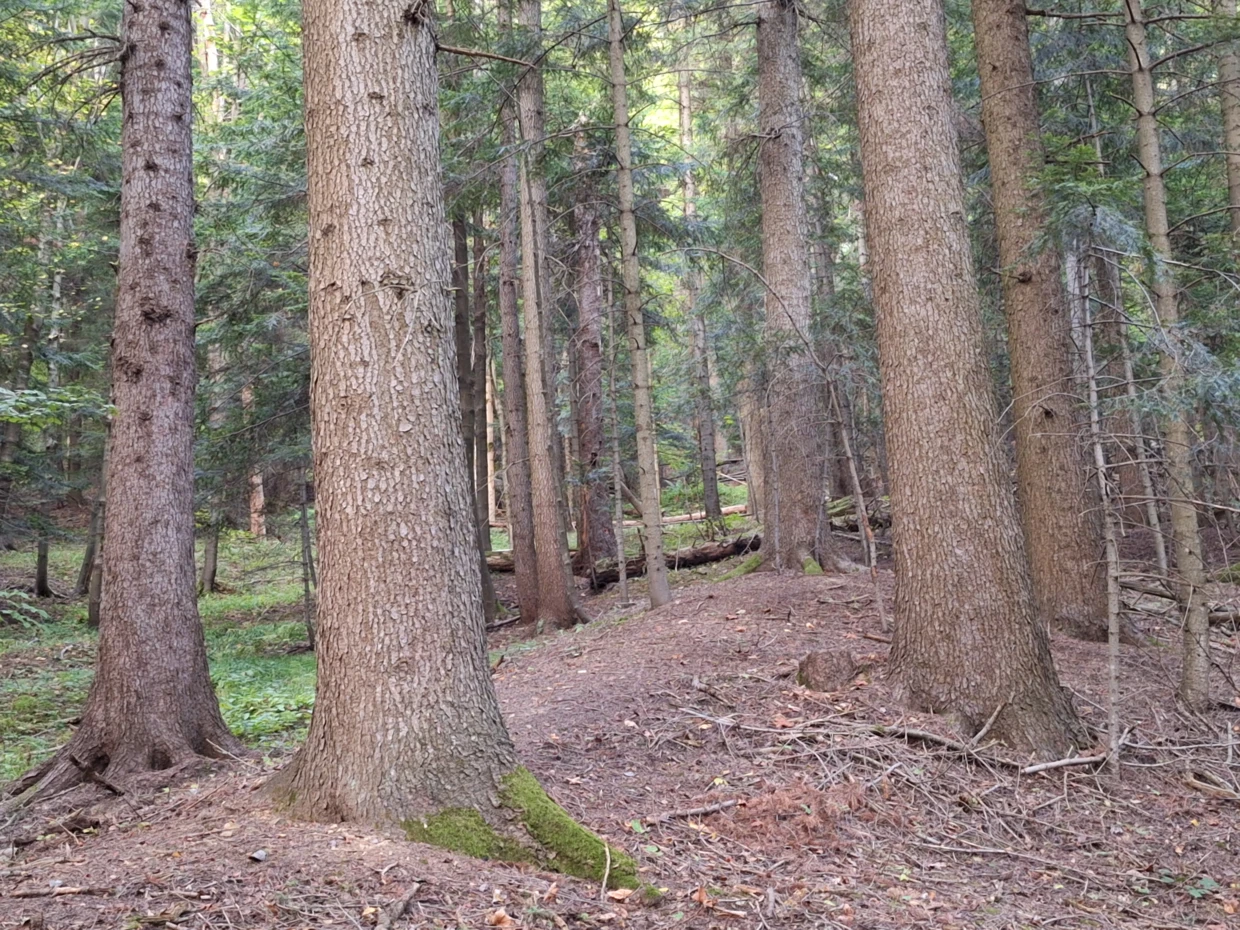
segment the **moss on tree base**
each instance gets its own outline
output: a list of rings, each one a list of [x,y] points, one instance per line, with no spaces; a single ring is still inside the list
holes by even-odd
[[[637,888],[637,868],[633,859],[579,824],[561,807],[549,797],[533,775],[523,767],[519,767],[502,779],[499,805],[513,814],[533,843],[528,845],[499,833],[477,810],[464,808],[447,809],[429,818],[407,821],[402,824],[410,840],[431,844],[477,858],[532,864],[588,880],[603,881],[605,877],[609,887]]]
[[[763,557],[761,554],[755,554],[744,561],[739,565],[719,577],[717,581],[725,581],[737,578],[753,573],[762,565]]]

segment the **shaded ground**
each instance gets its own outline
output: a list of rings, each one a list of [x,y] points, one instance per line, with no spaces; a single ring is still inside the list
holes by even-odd
[[[182,775],[170,790],[134,788],[124,797],[101,797],[97,788],[78,789],[0,828],[20,842],[0,857],[0,926],[258,928],[347,927],[719,927],[1222,928],[1240,925],[1240,802],[1223,799],[1240,774],[1240,714],[1221,709],[1207,718],[1185,716],[1171,702],[1177,671],[1174,646],[1124,650],[1123,718],[1130,730],[1120,782],[1088,765],[1026,776],[994,746],[963,753],[926,740],[876,734],[876,724],[954,736],[944,721],[902,712],[884,682],[886,656],[868,575],[783,578],[764,574],[714,584],[726,565],[678,575],[675,604],[647,614],[625,613],[611,593],[588,603],[600,622],[526,643],[510,628],[494,636],[495,680],[521,757],[571,813],[636,855],[650,884],[666,890],[656,902],[601,897],[597,885],[503,865],[480,863],[359,827],[290,823],[266,807],[257,789],[280,760],[248,761]],[[1090,722],[1105,723],[1106,647],[1063,640],[1055,643],[1062,678]],[[795,685],[795,663],[810,649],[848,650],[865,671],[842,692],[820,695]],[[1231,699],[1238,674],[1235,635],[1219,633],[1217,695]],[[1147,630],[1171,643],[1172,632]]]

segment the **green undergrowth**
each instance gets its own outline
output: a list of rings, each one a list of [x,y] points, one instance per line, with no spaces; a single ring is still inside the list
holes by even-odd
[[[605,881],[610,888],[636,888],[638,881],[636,864],[633,859],[575,821],[563,808],[550,798],[534,776],[525,767],[518,767],[503,779],[500,792],[500,805],[514,814],[535,844],[528,845],[501,834],[475,810],[459,808],[445,810],[429,818],[407,821],[403,825],[410,840],[431,844],[477,858],[519,863],[528,863],[588,880]]]

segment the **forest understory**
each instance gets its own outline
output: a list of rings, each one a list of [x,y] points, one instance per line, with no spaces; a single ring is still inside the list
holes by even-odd
[[[719,927],[1222,928],[1234,926],[1240,903],[1236,826],[1240,702],[1202,716],[1185,714],[1167,700],[1180,674],[1175,620],[1144,612],[1133,615],[1150,645],[1122,649],[1120,708],[1127,735],[1118,779],[1094,761],[1025,774],[1028,763],[987,742],[963,743],[948,720],[906,711],[891,692],[884,672],[888,654],[868,572],[793,577],[762,573],[720,581],[742,558],[672,573],[674,603],[642,613],[643,581],[634,581],[635,606],[623,607],[615,590],[585,599],[593,624],[534,638],[509,626],[490,636],[493,675],[519,756],[569,812],[637,859],[646,888],[603,893],[597,883],[464,857],[359,826],[300,823],[279,815],[258,789],[292,755],[313,693],[284,662],[313,662],[298,639],[300,607],[282,600],[279,578],[260,577],[246,600],[233,593],[202,599],[215,676],[228,722],[256,752],[124,789],[92,782],[0,822],[0,926],[56,928],[529,927]],[[6,631],[0,650],[0,713],[17,723],[37,681],[60,719],[75,710],[45,672],[54,665],[90,668],[92,646],[54,625]],[[1099,744],[1080,747],[1080,757],[1105,755],[1107,647],[1056,636],[1056,667]],[[274,690],[248,698],[267,713],[292,712],[265,732],[236,693],[264,672],[237,669],[219,657],[244,642],[273,667]],[[812,650],[852,656],[857,674],[838,691],[820,694],[797,685],[797,662]],[[1236,630],[1227,624],[1214,628],[1215,694],[1239,702]],[[1238,586],[1217,584],[1210,593],[1216,605],[1240,605]],[[889,613],[893,579],[885,566],[879,580]],[[280,545],[256,544],[269,561]],[[1136,534],[1125,541],[1132,555],[1143,545]]]

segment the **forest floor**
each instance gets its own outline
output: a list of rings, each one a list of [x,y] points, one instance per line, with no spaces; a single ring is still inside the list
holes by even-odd
[[[121,797],[89,785],[35,807],[0,828],[0,928],[314,928],[318,927],[703,928],[1226,928],[1240,926],[1240,802],[1225,798],[1240,776],[1240,706],[1194,717],[1175,708],[1176,634],[1148,619],[1153,645],[1124,648],[1120,706],[1128,736],[1119,779],[1090,764],[1028,774],[998,746],[956,748],[893,731],[921,730],[958,742],[947,721],[902,710],[885,679],[887,652],[868,573],[799,577],[760,574],[718,582],[730,563],[673,573],[675,603],[653,612],[621,606],[614,591],[587,600],[594,624],[532,639],[509,627],[492,636],[495,682],[521,759],[573,815],[637,857],[644,877],[661,895],[602,894],[599,885],[525,868],[471,860],[364,826],[293,823],[270,809],[258,789],[297,745],[313,697],[313,657],[302,652],[296,586],[264,575],[247,594],[217,595],[202,602],[216,682],[229,723],[257,749],[252,757],[179,773],[168,785],[129,785]],[[0,645],[0,776],[41,757],[66,733],[89,677],[93,643],[68,616],[8,632]],[[1106,647],[1055,638],[1058,669],[1086,722],[1106,726]],[[796,685],[796,663],[811,649],[850,653],[862,672],[836,693],[816,693]],[[1236,633],[1219,629],[1216,697],[1239,701]],[[239,578],[258,549],[242,547],[230,570]],[[890,614],[891,576],[885,570],[879,582]],[[280,561],[273,543],[262,558]]]

